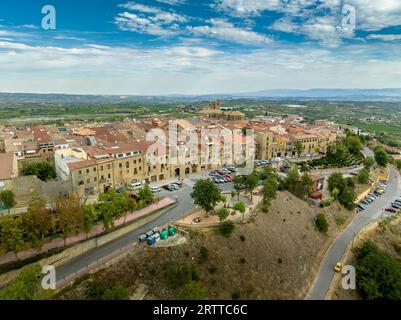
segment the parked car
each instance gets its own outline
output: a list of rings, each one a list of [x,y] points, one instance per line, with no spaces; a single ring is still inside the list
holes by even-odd
[[[180,187],[181,187],[183,186],[183,182],[182,181],[178,181],[173,184],[175,184],[179,186]]]
[[[397,199],[393,202],[395,202],[401,204],[401,200]]]
[[[169,185],[172,187],[170,188],[173,188],[175,190],[179,190],[180,188],[177,184],[173,183]]]
[[[169,191],[174,191],[177,189],[173,188],[170,184],[168,185],[163,186],[163,188]]]
[[[385,211],[393,213],[396,213],[398,211],[396,209],[392,208],[386,208]]]
[[[151,186],[150,189],[153,193],[157,193],[162,191],[161,190],[159,187]]]
[[[234,167],[227,167],[227,168],[230,172],[235,173],[236,172],[236,168]]]
[[[365,209],[362,205],[358,204],[356,206],[360,211],[364,211]]]
[[[141,182],[135,182],[137,183],[132,183],[131,186],[133,190],[137,190],[142,188],[143,186]]]
[[[230,175],[226,175],[223,177],[229,181],[227,182],[232,182],[233,181],[232,177],[228,176]]]
[[[401,209],[401,205],[397,203],[394,202],[391,204],[393,208],[397,209]]]

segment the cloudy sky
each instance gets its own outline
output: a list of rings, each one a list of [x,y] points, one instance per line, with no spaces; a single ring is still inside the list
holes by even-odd
[[[76,93],[95,94],[195,94],[244,92],[283,88],[299,89],[314,88],[376,88],[401,87],[401,0],[152,0],[125,1],[117,0],[34,0],[2,0],[0,4],[0,92]],[[52,4],[56,10],[56,30],[42,29],[42,6]]]

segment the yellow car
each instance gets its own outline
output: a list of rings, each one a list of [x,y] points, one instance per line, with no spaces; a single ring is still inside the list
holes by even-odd
[[[335,271],[335,272],[339,273],[341,272],[343,267],[343,263],[339,262],[335,265],[334,269]]]
[[[380,194],[384,194],[384,190],[380,189],[375,190]]]

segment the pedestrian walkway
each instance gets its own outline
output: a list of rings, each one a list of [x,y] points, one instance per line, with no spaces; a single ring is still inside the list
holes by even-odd
[[[125,217],[114,220],[114,226],[117,227],[127,223],[131,222],[152,212],[157,211],[170,205],[176,202],[168,197],[167,197],[157,202],[140,210],[133,212]],[[45,244],[44,245],[41,252],[39,252],[35,249],[31,249],[18,253],[18,259],[23,260],[41,253],[46,252],[53,249],[58,248],[64,247],[64,239],[59,238]],[[98,235],[104,232],[104,228],[100,225],[96,225],[88,235],[88,236],[84,233],[83,233],[69,237],[66,241],[66,245],[74,244],[87,239]],[[15,254],[11,252],[7,254],[0,257],[0,265],[16,261]]]

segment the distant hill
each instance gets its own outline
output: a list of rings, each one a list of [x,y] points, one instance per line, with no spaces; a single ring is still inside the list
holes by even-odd
[[[0,103],[34,103],[73,104],[106,104],[125,103],[129,102],[152,103],[182,102],[183,103],[212,100],[217,99],[250,99],[273,100],[289,99],[296,100],[320,100],[353,101],[401,101],[401,88],[390,88],[386,89],[317,89],[301,90],[283,89],[265,90],[256,92],[200,95],[170,95],[152,96],[118,95],[85,95],[63,94],[43,94],[21,93],[0,93]]]

